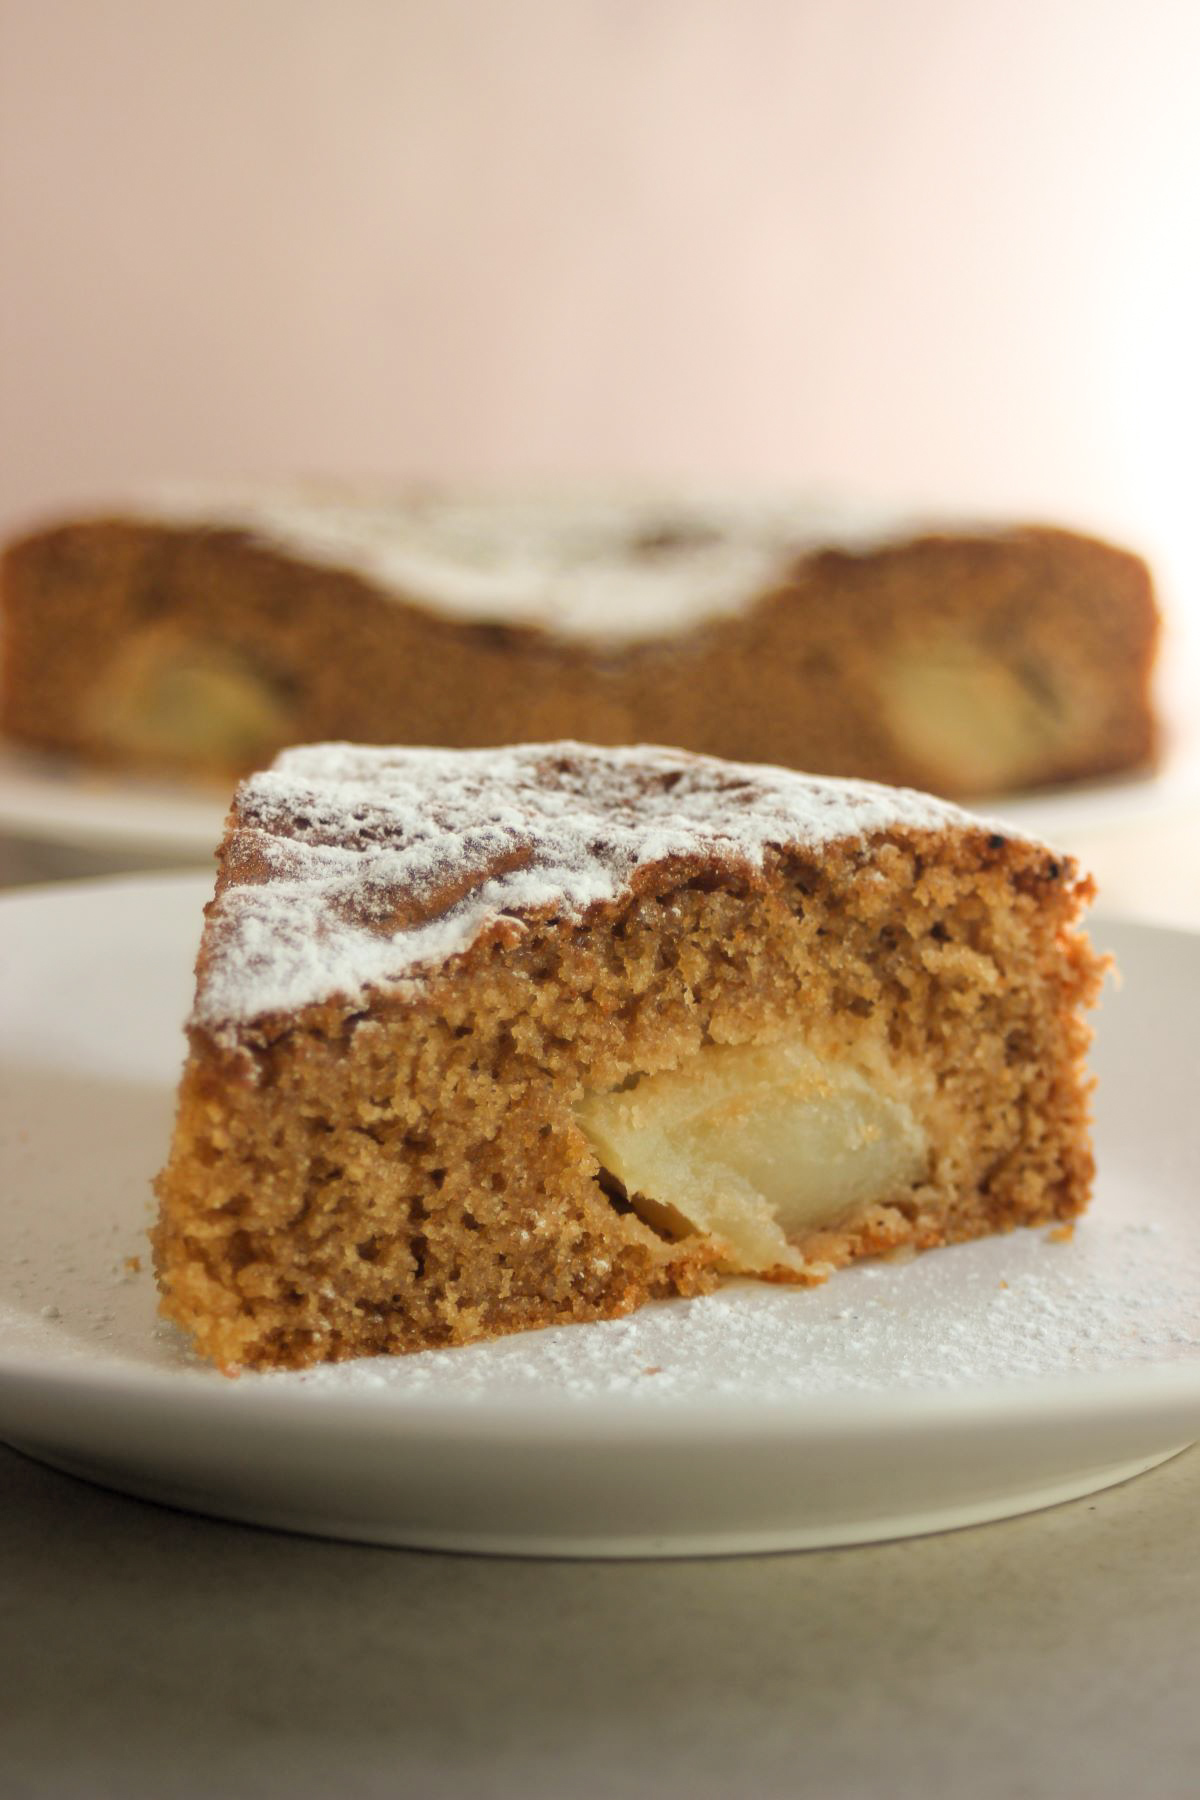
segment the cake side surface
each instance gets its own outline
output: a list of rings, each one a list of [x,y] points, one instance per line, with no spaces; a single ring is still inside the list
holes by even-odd
[[[224,1365],[276,1366],[456,1342],[552,1323],[615,1316],[651,1298],[700,1291],[729,1271],[809,1283],[856,1256],[1074,1215],[1085,1205],[1091,1176],[1082,1008],[1093,997],[1101,966],[1073,925],[1089,889],[1065,859],[927,798],[724,765],[658,749],[608,753],[561,743],[465,758],[333,746],[293,753],[241,791],[202,948],[190,1052],[154,1242],[165,1309]],[[775,1204],[764,1165],[785,1156],[819,1172],[833,1131],[846,1152],[844,1179],[791,1213]]]
[[[14,544],[0,569],[0,602],[8,645],[0,706],[5,731],[20,741],[132,766],[243,773],[288,743],[334,738],[463,746],[570,736],[610,745],[654,739],[718,755],[978,795],[1150,765],[1158,743],[1150,684],[1158,619],[1150,576],[1137,556],[1055,528],[964,525],[933,530],[916,519],[808,506],[467,507],[447,501],[387,507],[234,503],[67,524]]]

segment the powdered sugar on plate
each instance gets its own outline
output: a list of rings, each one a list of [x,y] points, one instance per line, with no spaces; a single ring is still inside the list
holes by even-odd
[[[1079,1226],[1072,1242],[1055,1241],[1043,1230],[962,1246],[897,1265],[873,1262],[842,1272],[820,1291],[800,1291],[740,1282],[700,1299],[655,1304],[621,1321],[553,1329],[477,1347],[338,1365],[254,1380],[340,1393],[386,1392],[399,1397],[469,1405],[624,1396],[632,1403],[696,1403],[714,1395],[758,1403],[892,1392],[952,1392],[1195,1359],[1200,1353],[1200,1249],[1149,1223],[1113,1219],[1110,1204]]]
[[[224,885],[211,914],[194,1021],[213,1031],[338,996],[354,1001],[369,987],[394,988],[468,947],[486,930],[518,931],[529,917],[581,918],[589,907],[621,897],[639,873],[664,862],[698,860],[741,872],[761,870],[768,848],[790,845],[810,850],[888,830],[991,826],[940,799],[866,782],[807,777],[784,769],[731,763],[655,747],[607,749],[564,742],[469,751],[317,745],[290,750],[239,788]]]

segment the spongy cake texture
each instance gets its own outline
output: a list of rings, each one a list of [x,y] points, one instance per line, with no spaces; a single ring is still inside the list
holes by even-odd
[[[582,1122],[584,1101],[698,1065],[712,1048],[802,1042],[830,1068],[874,1071],[914,1095],[928,1151],[918,1175],[794,1239],[790,1261],[750,1269],[775,1279],[818,1281],[850,1257],[908,1244],[918,1248],[1079,1212],[1091,1181],[1082,1008],[1094,995],[1101,965],[1073,925],[1090,888],[1065,858],[923,795],[644,748],[611,751],[556,743],[464,754],[330,745],[290,752],[238,791],[202,945],[188,1059],[154,1244],[165,1309],[220,1364],[275,1366],[460,1342],[548,1323],[616,1316],[654,1296],[696,1292],[739,1264],[734,1244],[612,1180]]]

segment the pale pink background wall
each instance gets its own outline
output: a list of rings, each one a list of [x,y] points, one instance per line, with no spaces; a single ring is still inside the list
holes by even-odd
[[[43,509],[164,475],[319,472],[377,477],[641,474],[828,482],[936,504],[1007,506],[1108,524],[1150,545],[1180,589],[1200,591],[1200,560],[1192,546],[1200,469],[1200,7],[1186,0],[392,0],[0,0],[0,529]]]

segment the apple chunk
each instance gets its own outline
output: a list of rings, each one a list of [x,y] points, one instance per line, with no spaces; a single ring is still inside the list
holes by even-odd
[[[880,692],[880,707],[899,744],[934,768],[953,768],[964,788],[991,789],[1017,785],[1030,778],[1072,728],[1063,703],[1051,690],[1052,675],[1032,666],[1009,666],[965,642],[947,641],[893,661]]]
[[[220,766],[252,763],[288,736],[286,712],[280,695],[239,653],[222,645],[194,642],[169,627],[144,631],[118,654],[98,686],[89,721],[111,744],[125,750],[171,759],[180,756],[208,759]]]
[[[611,1093],[587,1093],[576,1114],[603,1167],[622,1182],[634,1206],[655,1223],[675,1213],[689,1226],[723,1241],[730,1267],[748,1273],[807,1266],[792,1240],[834,1224],[871,1203],[897,1198],[922,1179],[928,1167],[929,1147],[915,1088],[872,1059],[861,1064],[819,1055],[802,1042],[787,1040],[765,1046],[707,1046],[677,1070],[642,1077]]]

